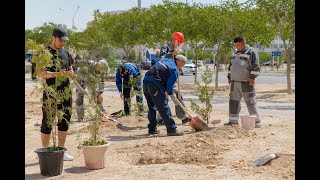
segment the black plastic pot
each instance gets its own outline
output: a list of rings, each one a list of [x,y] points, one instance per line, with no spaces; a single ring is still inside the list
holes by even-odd
[[[34,151],[35,152],[38,154],[39,159],[39,163],[41,174],[41,175],[46,176],[56,176],[61,174],[63,169],[63,161],[64,153],[66,150],[66,148],[60,147],[59,146],[57,151],[48,151],[48,148],[39,148]]]

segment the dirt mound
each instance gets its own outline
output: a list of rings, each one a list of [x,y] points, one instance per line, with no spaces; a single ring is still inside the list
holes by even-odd
[[[229,139],[244,137],[250,137],[254,134],[247,130],[236,127],[221,127],[219,128],[215,128],[211,130],[188,134],[186,134],[182,140],[168,141],[154,142],[150,139],[147,143],[138,144],[134,146],[127,147],[118,151],[118,153],[128,153],[133,155],[137,154],[133,163],[136,164],[159,164],[166,163],[189,164],[194,164],[215,165],[219,164],[220,160],[223,160],[222,156],[223,152],[230,149],[228,145],[221,143],[220,139],[228,138]]]
[[[178,140],[170,143],[166,142],[158,142],[154,144],[150,143],[151,142],[141,144],[130,148],[132,151],[136,151],[141,152],[136,161],[136,164],[159,164],[171,162],[171,163],[184,164],[217,164],[220,159],[223,159],[219,155],[224,149],[218,144],[213,140],[208,139],[199,137],[189,137],[188,139],[182,140]]]

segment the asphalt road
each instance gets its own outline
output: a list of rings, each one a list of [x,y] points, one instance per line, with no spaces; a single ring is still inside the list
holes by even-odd
[[[271,72],[262,72],[256,79],[256,83],[265,84],[283,83],[287,83],[287,77],[285,73]],[[184,76],[180,76],[181,82],[182,83],[193,83],[194,81],[194,75],[182,75]],[[219,72],[218,77],[218,83],[220,84],[222,83],[223,84],[227,83],[227,72]],[[201,82],[202,82],[201,74],[204,72],[199,71],[198,73],[197,80]],[[293,86],[295,83],[295,74],[291,74],[291,80]],[[213,83],[215,82],[215,78],[216,76],[214,71],[213,79]]]

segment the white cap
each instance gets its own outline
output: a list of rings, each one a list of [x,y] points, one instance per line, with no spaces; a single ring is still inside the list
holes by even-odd
[[[106,60],[102,59],[98,61],[98,64],[104,66],[108,66],[108,62]]]
[[[184,61],[188,60],[187,59],[186,57],[180,54],[178,55],[176,55],[175,58],[176,59]]]

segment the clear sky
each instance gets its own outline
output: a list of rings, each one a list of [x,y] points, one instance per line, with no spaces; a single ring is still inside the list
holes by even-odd
[[[71,28],[73,23],[80,31],[86,29],[86,23],[93,20],[93,11],[100,8],[100,12],[112,11],[119,10],[127,10],[138,6],[138,0],[25,0],[25,29],[32,29],[36,27],[41,26],[46,22],[52,22],[58,24],[65,24],[69,28]],[[220,0],[172,0],[178,2],[185,2],[190,3],[197,2],[205,4],[219,4]],[[141,0],[141,7],[148,7],[152,5],[156,5],[162,3],[162,0]],[[239,2],[244,2],[244,0],[239,0]]]

